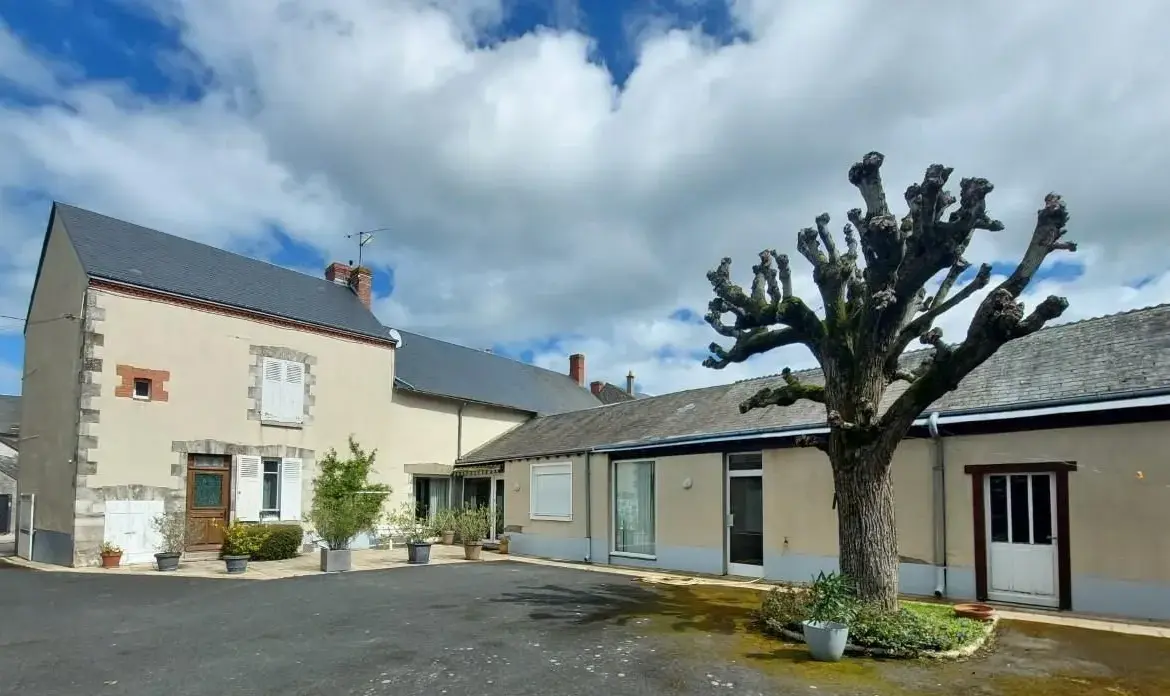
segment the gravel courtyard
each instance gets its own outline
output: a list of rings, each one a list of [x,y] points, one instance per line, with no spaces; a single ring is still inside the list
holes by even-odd
[[[1031,624],[1006,624],[993,651],[965,662],[943,665],[852,660],[832,666],[809,662],[802,647],[785,645],[746,631],[749,610],[759,602],[755,590],[698,585],[662,587],[611,574],[502,561],[489,563],[423,567],[263,581],[41,572],[0,565],[0,691],[12,693],[207,696],[354,694],[516,696],[596,695],[805,694],[872,696],[876,694],[1095,694],[1136,695],[1170,693],[1170,640]]]

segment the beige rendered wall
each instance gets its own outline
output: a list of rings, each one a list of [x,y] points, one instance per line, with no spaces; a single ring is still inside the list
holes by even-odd
[[[655,458],[656,530],[656,547],[659,551],[671,547],[679,547],[712,549],[722,553],[725,531],[723,519],[724,496],[723,489],[723,456],[717,453]],[[683,485],[689,480],[691,485],[689,489]]]
[[[764,523],[766,552],[778,554],[798,554],[821,557],[836,557],[838,552],[836,511],[833,507],[833,477],[827,455],[813,448],[789,448],[764,451]],[[900,553],[904,562],[933,563],[932,492],[933,451],[930,440],[905,440],[896,451],[893,467],[896,518]],[[961,466],[948,463],[948,489],[962,490],[950,474],[956,470],[961,474]]]
[[[277,445],[314,451],[314,458],[321,458],[330,447],[344,453],[350,433],[365,447],[390,452],[398,443],[390,434],[393,349],[175,304],[105,291],[92,291],[104,313],[101,381],[100,422],[97,426],[98,447],[90,453],[97,464],[88,481],[89,488],[131,484],[173,488],[171,464],[178,461],[171,442],[207,439],[253,446]],[[269,426],[248,418],[253,380],[249,371],[256,361],[250,346],[282,347],[313,356],[311,420],[299,428]],[[167,402],[142,401],[114,395],[118,364],[170,372],[165,388],[169,395]],[[317,468],[306,462],[304,507],[310,504],[309,487]],[[386,481],[395,478],[384,462],[378,468],[378,476]]]
[[[49,235],[39,279],[29,312],[26,332],[21,406],[20,493],[36,493],[36,528],[72,534],[74,522],[74,478],[77,471],[75,463],[80,408],[79,404],[83,324],[80,319],[65,319],[65,315],[83,317],[87,279],[62,223],[55,221]]]
[[[1077,575],[1147,583],[1170,584],[1170,487],[1170,423],[1142,423],[989,435],[945,438],[948,469],[970,465],[1071,461],[1076,462],[1077,470],[1069,474],[1070,553],[1075,590]],[[973,541],[970,478],[960,473],[956,478],[965,491],[949,486],[948,536],[958,564],[973,565]]]
[[[393,394],[390,416],[386,426],[392,446],[379,453],[379,472],[395,491],[393,498],[396,505],[412,497],[411,477],[405,473],[405,466],[413,464],[436,464],[451,467],[457,458],[531,418],[529,413],[476,404],[463,404],[453,399],[417,394],[397,388]]]
[[[518,530],[522,534],[567,539],[585,539],[587,530],[586,515],[586,454],[577,454],[567,456],[512,460],[505,463],[504,471],[505,483],[505,502],[504,525]],[[572,462],[572,475],[573,519],[569,521],[537,520],[530,519],[531,465],[535,463],[567,462]],[[593,463],[595,480],[597,473],[596,456]]]

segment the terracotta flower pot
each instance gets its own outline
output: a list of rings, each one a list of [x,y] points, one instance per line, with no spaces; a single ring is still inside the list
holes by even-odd
[[[499,542],[498,549],[498,553],[503,554],[509,554],[509,549],[510,541],[508,537],[503,537]]]
[[[476,542],[478,543],[464,544],[465,556],[465,560],[480,560],[483,546],[482,542]]]
[[[444,545],[453,545],[454,543],[455,531],[443,531],[441,537],[441,543]]]
[[[115,554],[101,554],[101,563],[103,568],[114,568],[119,566],[123,554],[119,552]]]
[[[960,618],[966,618],[984,621],[988,621],[995,617],[995,608],[989,605],[978,603],[964,603],[955,605],[954,610],[956,616]]]

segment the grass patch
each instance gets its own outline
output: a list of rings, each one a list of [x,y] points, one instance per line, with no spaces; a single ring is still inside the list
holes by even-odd
[[[951,605],[902,601],[898,612],[891,614],[862,605],[849,623],[849,643],[858,647],[882,651],[891,656],[911,658],[928,653],[946,652],[965,647],[984,637],[987,632],[986,623],[976,620],[956,617]],[[767,594],[756,616],[766,629],[783,628],[798,634],[802,632],[802,622],[810,617],[811,608],[808,593],[797,589],[776,589]]]

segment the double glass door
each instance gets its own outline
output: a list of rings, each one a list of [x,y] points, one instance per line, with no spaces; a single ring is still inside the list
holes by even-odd
[[[488,508],[493,521],[487,541],[498,541],[503,533],[505,483],[503,477],[469,477],[464,480],[463,495],[463,507],[475,506]]]

